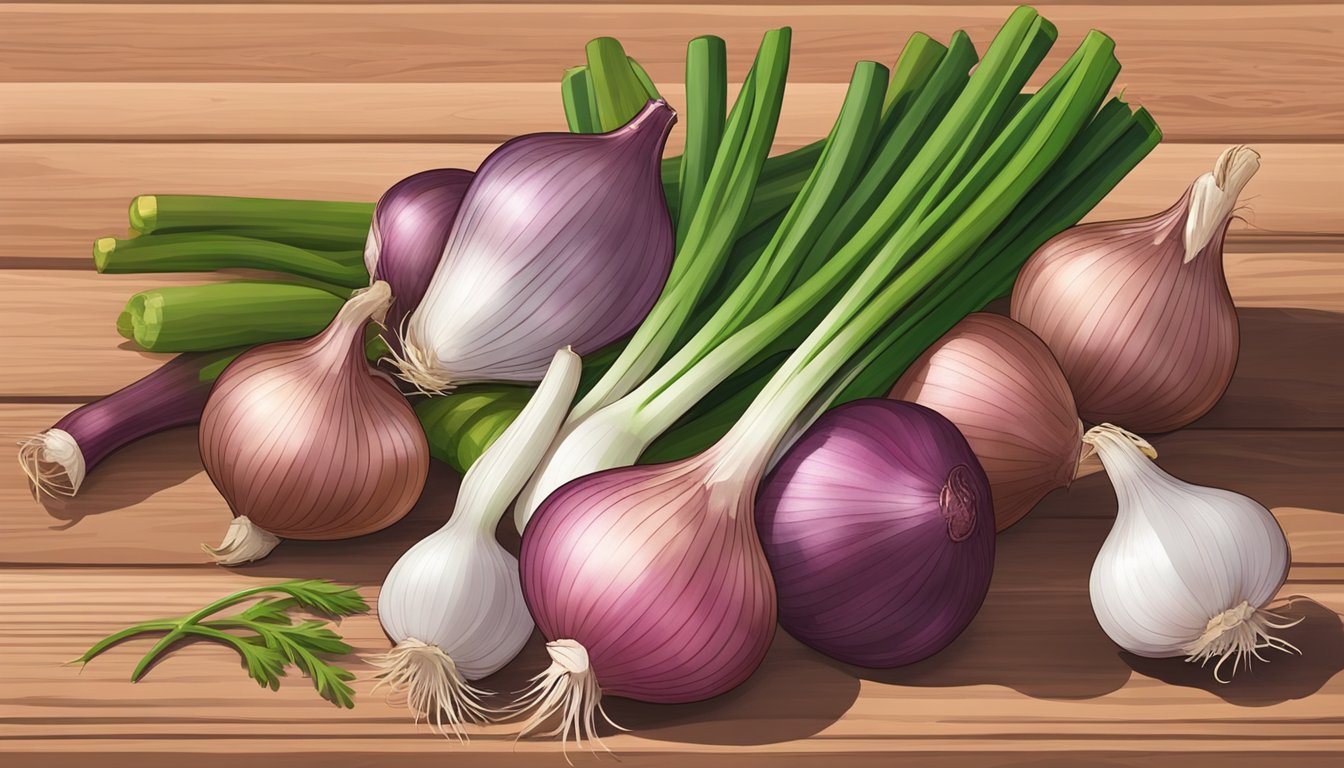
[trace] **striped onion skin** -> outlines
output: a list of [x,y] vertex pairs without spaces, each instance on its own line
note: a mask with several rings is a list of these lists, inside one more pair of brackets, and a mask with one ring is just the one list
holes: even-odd
[[989,484],[973,452],[952,423],[929,408],[909,403],[871,399],[854,401],[827,412],[798,441],[764,483],[756,507],[758,530],[775,580],[781,625],[801,642],[839,661],[872,668],[892,668],[925,659],[949,645],[974,618],[988,591],[994,561],[995,539]]
[[200,451],[208,475],[236,516],[280,538],[321,540],[349,538],[380,530],[402,518],[417,501],[427,477],[429,458],[427,442],[412,409],[388,377],[372,369],[364,357],[363,332],[370,319],[386,309],[391,293],[386,283],[380,282],[348,301],[328,328],[310,339],[264,345],[244,353],[222,373],[201,416]]
[[714,450],[671,464],[616,468],[574,480],[553,493],[531,518],[524,533],[520,558],[524,597],[558,664],[567,663],[562,654],[581,645],[601,693],[655,703],[686,703],[712,698],[741,684],[759,666],[772,640],[776,619],[773,583],[753,525],[750,494],[717,493],[709,479],[717,454]]
[[444,251],[419,307],[409,317],[398,362],[402,377],[424,391],[439,392],[473,381],[534,382],[541,380],[556,349],[567,346],[584,356],[632,332],[653,305],[669,273],[674,248],[673,231],[663,191],[660,168],[662,149],[677,115],[664,101],[654,99],[624,127],[605,134],[542,133],[519,137],[503,144],[482,163],[464,197]]
[[1232,147],[1221,155],[1212,172],[1201,176],[1172,208],[1148,218],[1087,224],[1069,229],[1044,244],[1025,264],[1014,286],[1010,316],[1039,335],[1054,353],[1069,382],[1083,419],[1091,423],[1112,422],[1141,433],[1166,432],[1188,425],[1207,413],[1225,392],[1235,370],[1239,346],[1238,321],[1222,267],[1223,243],[1239,194],[1259,166],[1257,154],[1246,147]]
[[924,353],[894,385],[888,397],[920,404],[937,411],[957,426],[979,460],[991,487],[996,529],[1002,531],[1024,517],[1050,490],[1070,485],[1082,452],[1083,427],[1065,376],[1045,343],[1027,328],[1005,316],[977,312],[963,319]]
[[412,175],[396,183],[383,194],[376,205],[365,247],[364,260],[371,282],[382,280],[390,285],[393,297],[386,319],[387,332],[382,335],[391,350],[401,353],[399,333],[407,316],[420,304],[443,254],[448,237],[473,176],[472,172],[461,169],[434,169]]

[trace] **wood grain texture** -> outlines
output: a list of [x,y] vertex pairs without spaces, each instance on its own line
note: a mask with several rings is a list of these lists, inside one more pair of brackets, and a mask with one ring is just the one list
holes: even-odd
[[[135,194],[220,194],[372,201],[398,179],[430,167],[476,167],[495,145],[489,144],[397,143],[351,144],[185,143],[0,143],[0,218],[7,235],[0,244],[0,260],[20,260],[29,267],[45,259],[73,259],[86,262],[93,239],[124,230],[127,204]],[[1344,234],[1344,186],[1330,168],[1344,168],[1344,144],[1258,144],[1263,166],[1242,197],[1244,221],[1233,222],[1231,236],[1300,233]],[[1089,216],[1088,220],[1126,218],[1154,213],[1173,203],[1196,177],[1209,170],[1225,144],[1170,144],[1157,147]],[[799,143],[779,142],[776,149],[791,148]]]
[[[599,33],[618,37],[659,82],[681,82],[685,42],[698,34],[718,33],[730,44],[732,78],[741,80],[761,33],[771,26],[792,25],[795,31],[792,82],[844,82],[858,57],[890,63],[909,34],[920,30],[944,40],[954,29],[965,27],[982,50],[1007,13],[1007,5],[861,5],[857,6],[659,5],[595,6],[534,5],[362,6],[113,5],[77,6],[0,5],[0,80],[19,82],[556,82],[563,68],[581,60],[584,42]],[[1060,28],[1060,39],[1045,68],[1057,66],[1088,29],[1098,26],[1116,39],[1125,69],[1119,85],[1163,120],[1172,120],[1170,135],[1193,141],[1222,140],[1235,131],[1245,140],[1334,140],[1344,135],[1344,95],[1340,42],[1344,32],[1344,11],[1334,6],[1236,5],[1216,13],[1188,6],[1044,6],[1039,9]]]
[[[1135,757],[1154,750],[1254,752],[1264,754],[1341,750],[1344,700],[1344,629],[1334,612],[1344,610],[1344,586],[1293,582],[1285,590],[1311,594],[1288,609],[1306,619],[1288,635],[1304,655],[1278,655],[1225,686],[1212,681],[1210,672],[1175,659],[1143,660],[1118,651],[1094,623],[1087,598],[1087,573],[1104,529],[1060,520],[1041,520],[1029,536],[1001,536],[995,582],[975,623],[952,645],[932,660],[882,673],[827,662],[781,632],[760,671],[729,695],[698,704],[656,707],[612,698],[606,704],[612,717],[635,732],[604,737],[623,759],[659,753],[713,754],[720,765],[752,752],[826,753],[922,751],[1031,753],[1113,751]],[[388,647],[374,614],[345,619],[339,630],[356,649],[357,707],[343,712],[321,701],[301,678],[287,679],[276,694],[256,689],[230,651],[204,644],[183,647],[133,686],[125,680],[145,642],[124,643],[80,670],[60,667],[98,638],[137,619],[182,614],[218,596],[280,576],[317,575],[345,579],[343,567],[333,558],[325,567],[275,566],[265,573],[207,568],[155,569],[98,567],[1,570],[8,598],[0,610],[0,669],[8,683],[0,698],[0,738],[10,751],[171,750],[207,755],[217,750],[338,753],[350,749],[465,759],[492,754],[508,754],[515,764],[554,764],[556,744],[542,741],[513,742],[506,725],[472,730],[476,737],[465,746],[447,742],[372,694],[368,658]],[[482,683],[491,690],[513,690],[544,663],[544,651],[536,637],[508,669]],[[360,589],[374,605],[377,588]]]

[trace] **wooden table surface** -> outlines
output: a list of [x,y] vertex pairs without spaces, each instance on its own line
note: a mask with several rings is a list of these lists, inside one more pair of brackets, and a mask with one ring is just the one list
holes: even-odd
[[[1026,521],[1001,536],[992,591],[973,627],[935,659],[891,672],[865,672],[826,661],[780,632],[762,669],[744,686],[713,701],[671,708],[610,701],[612,715],[634,731],[606,739],[625,765],[813,765],[996,765],[1323,765],[1344,755],[1344,313],[1344,8],[1334,3],[1085,1],[1039,7],[1061,29],[1054,64],[1093,26],[1117,38],[1126,98],[1151,109],[1165,130],[1166,142],[1100,206],[1093,218],[1144,214],[1165,207],[1230,143],[1251,143],[1264,157],[1228,243],[1227,274],[1240,311],[1244,353],[1225,400],[1194,427],[1156,440],[1165,468],[1193,482],[1236,488],[1272,508],[1294,547],[1286,594],[1305,621],[1288,635],[1304,655],[1275,657],[1225,686],[1181,660],[1149,661],[1122,653],[1100,632],[1088,604],[1087,573],[1114,515],[1114,497],[1102,475],[1051,495]],[[289,5],[200,2],[0,4],[0,327],[8,329],[0,371],[0,435],[39,432],[68,410],[150,371],[162,358],[125,349],[112,324],[125,297],[137,287],[202,280],[202,276],[96,276],[88,260],[91,240],[124,229],[126,201],[137,192],[249,194],[371,200],[392,182],[421,168],[475,164],[504,136],[563,126],[556,81],[591,36],[617,35],[677,103],[684,41],[704,32],[724,36],[739,81],[762,30],[792,24],[795,56],[778,147],[796,146],[826,132],[856,58],[889,62],[912,31],[942,37],[963,26],[982,47],[1012,4],[747,3],[733,5],[335,2]],[[390,563],[450,511],[456,480],[440,467],[412,516],[389,531],[327,546],[286,543],[265,562],[228,571],[206,563],[198,543],[218,540],[230,514],[200,468],[192,429],[149,438],[107,461],[67,504],[35,504],[13,459],[0,463],[0,763],[7,765],[233,765],[241,758],[291,766],[564,765],[558,745],[487,729],[465,745],[445,741],[383,701],[362,678],[354,711],[332,708],[297,678],[271,694],[246,678],[231,651],[201,644],[180,650],[136,685],[126,679],[144,644],[120,647],[81,671],[61,666],[96,639],[133,621],[184,612],[239,587],[285,577],[322,577],[357,583],[371,601]],[[341,631],[366,656],[387,648],[374,615],[345,620]],[[512,690],[544,663],[536,640],[490,687]]]

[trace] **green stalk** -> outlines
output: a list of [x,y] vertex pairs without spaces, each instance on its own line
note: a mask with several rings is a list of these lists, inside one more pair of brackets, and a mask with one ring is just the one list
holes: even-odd
[[142,291],[131,296],[117,324],[119,332],[147,351],[156,352],[208,351],[312,336],[327,326],[345,301],[341,297],[321,289],[298,284],[240,281],[190,286],[175,286]]
[[101,273],[193,272],[243,268],[265,270],[303,276],[351,288],[366,286],[369,280],[361,250],[339,251],[315,251],[275,242],[212,232],[144,235],[128,239],[101,238],[94,243],[93,254],[95,268]]
[[867,172],[835,215],[795,278],[793,287],[798,287],[807,279],[845,243],[852,239],[862,225],[871,219],[886,195],[904,175],[913,159],[936,131],[954,130],[944,126],[944,119],[969,81],[969,70],[978,63],[975,49],[968,36],[958,30],[925,85],[912,90],[913,98],[908,100],[908,108],[898,113],[886,128],[882,142],[874,152]]
[[[691,369],[682,372],[653,398],[640,407],[651,434],[658,434],[681,416],[684,403],[694,403],[709,393],[728,374],[764,357],[796,345],[794,339],[811,331],[815,324],[801,321],[814,308],[827,309],[836,303],[822,299],[835,295],[882,244],[889,239],[899,241],[902,255],[915,252],[933,233],[925,233],[922,239],[909,237],[934,201],[941,200],[954,181],[945,170],[978,142],[977,130],[986,123],[997,124],[997,116],[1035,67],[1022,52],[1038,49],[1037,38],[1049,32],[1033,12],[1018,13],[1009,19],[944,120],[885,195],[873,216],[866,220],[853,238],[834,251],[815,274],[759,319],[732,336],[731,343],[720,344]],[[894,273],[902,262],[898,261],[888,269]],[[869,263],[866,275],[876,266]]]
[[141,195],[132,200],[129,210],[131,227],[142,234],[215,230],[321,250],[362,249],[371,221],[374,205],[370,203],[341,202],[189,195]]
[[787,68],[790,31],[786,28],[765,33],[757,58],[737,99],[699,207],[693,212],[681,211],[681,216],[693,215],[687,236],[674,262],[664,291],[611,369],[576,406],[571,418],[577,418],[624,395],[640,383],[662,358],[707,287],[719,276],[742,223],[775,132],[780,111]]
[[587,66],[578,66],[566,70],[561,80],[561,94],[569,130],[573,133],[590,134],[598,132],[598,124],[596,98],[592,85]]
[[907,41],[893,68],[884,102],[883,113],[884,123],[908,108],[909,104],[929,80],[947,52],[947,48],[923,33],[917,31]]
[[[695,211],[708,180],[723,135],[727,104],[727,74],[726,47],[722,38],[707,36],[694,39],[688,44],[686,58],[686,141],[679,172],[679,211]],[[676,243],[684,242],[693,216],[679,218]]]
[[644,85],[631,67],[630,61],[619,41],[609,37],[599,37],[588,42],[586,49],[588,71],[596,98],[598,125],[603,132],[612,131],[624,125],[643,108],[648,100]]
[[862,172],[879,132],[883,101],[889,76],[886,67],[873,62],[859,62],[855,67],[842,108],[814,170],[761,256],[714,313],[672,358],[630,394],[639,400],[655,397],[726,338],[773,306],[792,280],[801,260],[809,253]]
[[[1114,42],[1093,31],[1081,44],[1082,59],[1042,118],[1031,115],[1031,104],[1014,121],[1014,125],[1027,122],[1033,130],[1005,164],[999,157],[1006,148],[1004,141],[996,141],[953,193],[931,207],[912,238],[898,232],[816,331],[791,355],[724,440],[726,447],[719,465],[740,478],[759,478],[780,441],[793,429],[795,420],[843,367],[943,272],[967,268],[967,261],[974,263],[979,247],[1053,165],[1096,110],[1120,67],[1113,57]],[[898,275],[894,272],[905,260],[907,244],[936,229],[943,233]],[[972,200],[963,202],[963,192],[975,183],[978,172],[994,168],[992,179]],[[1020,8],[1009,21],[1024,15]]]
[[[837,404],[864,397],[882,397],[922,352],[967,315],[1009,291],[1020,267],[1046,240],[1076,223],[1091,209],[1160,142],[1161,132],[1145,109],[1125,118],[1125,130],[1105,151],[1103,156],[1077,174],[1043,205],[1036,205],[1037,197],[1027,202],[1042,210],[1025,226],[1002,227],[982,246],[986,252],[998,254],[976,271],[951,274],[915,308],[915,312],[895,323],[861,356],[847,365],[852,380],[837,399]],[[1025,211],[1020,205],[1009,221]]]

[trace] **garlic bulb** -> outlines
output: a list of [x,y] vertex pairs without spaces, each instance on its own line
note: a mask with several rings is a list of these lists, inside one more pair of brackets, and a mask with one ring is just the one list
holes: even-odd
[[660,166],[663,147],[676,113],[662,100],[653,100],[624,126],[610,133],[591,135],[548,133],[521,136],[503,144],[484,161],[473,178],[422,301],[409,318],[397,364],[404,379],[424,392],[441,393],[468,381],[536,382],[541,378],[555,349],[570,345],[583,356],[631,333],[653,306],[669,273],[674,247],[672,226],[663,191]]
[[411,548],[398,560],[385,580],[379,598],[379,619],[397,646],[379,660],[379,686],[386,685],[419,716],[424,714],[437,728],[464,737],[460,724],[490,719],[480,691],[469,683],[499,670],[520,651],[535,626],[523,598],[517,560],[497,543],[494,529],[561,426],[578,387],[581,368],[580,358],[567,348],[557,351],[542,383],[515,420],[466,473],[452,515],[447,524]]
[[402,518],[418,500],[428,474],[428,444],[413,410],[388,377],[369,366],[364,353],[364,330],[371,319],[380,319],[392,300],[388,283],[380,281],[348,301],[325,331],[308,339],[264,345],[245,352],[219,376],[200,420],[200,452],[207,473],[236,516],[222,545],[206,549],[223,565],[233,565],[265,557],[281,538],[318,540],[351,538],[380,530]]
[[1214,659],[1214,676],[1224,683],[1220,668],[1231,659],[1233,673],[1265,649],[1296,651],[1295,647],[1271,633],[1296,624],[1265,609],[1286,579],[1290,556],[1287,540],[1272,514],[1256,501],[1231,491],[1193,485],[1170,476],[1145,457],[1139,446],[1142,440],[1113,425],[1103,424],[1088,431],[1083,440],[1094,446],[1114,486],[1118,502],[1117,520],[1095,561],[1090,578],[1091,600],[1097,619],[1108,636],[1127,651],[1143,657],[1181,657],[1203,664]]
[[1235,370],[1239,345],[1237,316],[1222,268],[1223,241],[1240,194],[1260,166],[1257,152],[1239,145],[1222,152],[1211,172],[1201,175],[1169,210],[1140,219],[1085,224],[1066,230],[1045,243],[1024,266],[1015,283],[1011,303],[1011,317],[1040,336],[1054,354],[1066,376],[1084,421],[1121,423],[1140,432],[1167,432],[1191,423],[1209,411],[1225,391]]

